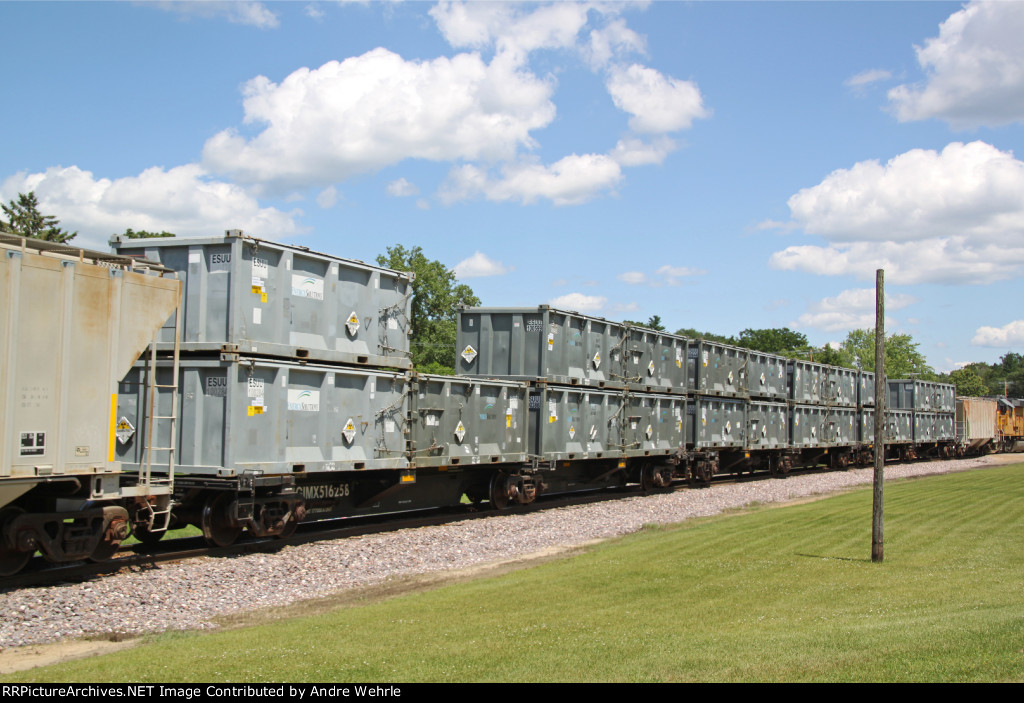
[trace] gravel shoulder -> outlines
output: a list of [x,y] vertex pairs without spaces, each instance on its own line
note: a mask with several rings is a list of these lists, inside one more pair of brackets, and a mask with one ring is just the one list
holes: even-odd
[[[668,524],[716,514],[757,503],[783,503],[814,499],[872,482],[871,468],[793,476],[783,479],[717,485],[705,490],[684,490],[519,515],[514,514],[338,540],[287,547],[274,554],[252,554],[229,558],[202,558],[117,574],[85,583],[65,584],[0,593],[0,674],[107,652],[135,644],[141,634],[177,629],[208,629],[241,626],[304,614],[316,599],[315,612],[323,612],[325,597],[331,607],[377,599],[483,576],[492,576],[579,550],[593,542],[634,532],[649,524]],[[970,459],[886,466],[887,480],[986,468],[1024,461],[1022,455],[996,455]]]

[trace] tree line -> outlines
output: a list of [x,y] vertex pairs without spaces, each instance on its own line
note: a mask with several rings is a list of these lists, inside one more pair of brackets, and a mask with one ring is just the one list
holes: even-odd
[[[410,321],[410,343],[414,368],[421,373],[454,374],[456,362],[456,310],[459,305],[477,306],[482,303],[469,286],[458,282],[453,271],[439,261],[429,259],[419,246],[409,249],[396,244],[377,257],[377,264],[396,270],[414,272]],[[955,384],[958,395],[973,396],[1003,394],[1019,397],[1024,396],[1024,355],[1008,352],[995,365],[977,361],[948,374],[935,372],[927,363],[916,342],[907,334],[892,334],[885,339],[885,368],[889,378],[917,378]],[[803,333],[786,328],[743,329],[736,337],[689,328],[679,328],[674,334],[691,338],[699,338],[793,358],[801,358],[836,366],[874,371],[875,352],[874,331],[870,329],[851,330],[839,346],[813,347]],[[62,230],[56,217],[41,214],[35,193],[31,192],[0,206],[4,215],[0,228],[10,233],[62,243],[71,241],[78,233]],[[121,236],[131,239],[176,236],[168,231],[152,232],[128,228]],[[645,322],[625,320],[626,324],[667,332],[661,316],[653,315]]]

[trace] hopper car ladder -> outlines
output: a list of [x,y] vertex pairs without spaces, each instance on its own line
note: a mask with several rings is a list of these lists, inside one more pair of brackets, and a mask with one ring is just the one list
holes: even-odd
[[[147,388],[145,406],[146,437],[140,462],[136,496],[141,500],[141,513],[149,515],[143,530],[153,536],[167,531],[171,522],[171,506],[174,487],[174,476],[178,413],[178,390],[180,347],[180,312],[176,310],[171,377],[171,384],[157,384],[157,360],[156,353],[157,341],[155,335],[146,354],[146,368]],[[156,398],[158,390],[164,390],[169,397],[170,415],[157,415]],[[167,431],[159,432],[156,427],[162,423]],[[154,477],[153,472],[154,464],[157,464],[158,475]],[[159,461],[154,461],[154,453],[160,457]],[[156,505],[149,500],[156,497]],[[165,446],[157,443],[163,442],[166,436]],[[154,439],[154,432],[159,436]]]

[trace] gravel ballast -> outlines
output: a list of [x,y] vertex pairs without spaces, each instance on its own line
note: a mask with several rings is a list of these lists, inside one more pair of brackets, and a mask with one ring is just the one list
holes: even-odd
[[[487,563],[518,559],[557,547],[569,547],[634,532],[651,523],[676,523],[693,517],[708,516],[754,503],[784,502],[872,483],[872,469],[858,469],[841,472],[815,473],[776,479],[716,485],[704,490],[684,490],[517,515],[513,514],[372,535],[286,547],[274,554],[253,554],[228,558],[201,558],[108,576],[85,583],[41,587],[0,593],[0,649],[106,633],[138,634],[173,629],[204,629],[216,627],[215,618],[260,608],[280,606],[353,588],[375,585],[393,577],[461,569]],[[1007,462],[1007,457],[991,457],[886,466],[886,478],[893,479],[981,468]]]

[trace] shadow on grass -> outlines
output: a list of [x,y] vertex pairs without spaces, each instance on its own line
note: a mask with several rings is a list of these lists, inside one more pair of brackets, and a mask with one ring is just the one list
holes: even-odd
[[838,560],[856,562],[871,563],[870,557],[866,558],[859,558],[845,557],[821,555],[814,554],[796,553],[796,556],[815,559]]

